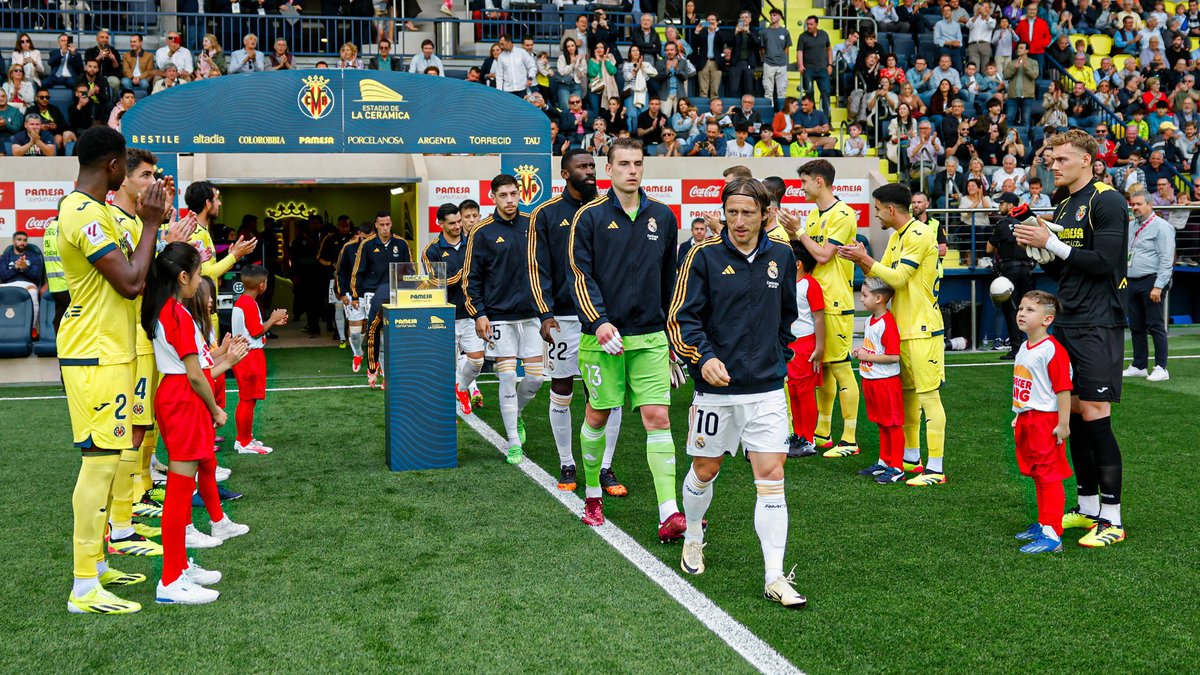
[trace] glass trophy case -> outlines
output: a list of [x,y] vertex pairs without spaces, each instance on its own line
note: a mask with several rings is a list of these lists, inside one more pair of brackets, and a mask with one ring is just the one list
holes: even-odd
[[447,304],[447,283],[446,264],[442,262],[432,262],[426,265],[419,263],[392,263],[389,270],[390,292],[390,305],[397,307],[443,306]]

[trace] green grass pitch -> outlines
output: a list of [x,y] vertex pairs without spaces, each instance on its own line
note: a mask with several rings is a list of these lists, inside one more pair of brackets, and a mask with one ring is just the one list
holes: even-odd
[[[58,387],[0,387],[5,414],[3,496],[7,525],[0,547],[3,562],[0,663],[9,671],[108,672],[349,671],[440,672],[483,671],[748,671],[749,666],[675,602],[462,424],[459,470],[389,474],[383,463],[382,393],[359,388],[273,392],[259,408],[257,434],[277,451],[268,457],[218,455],[234,471],[229,486],[248,495],[228,508],[233,517],[252,526],[251,534],[194,554],[199,564],[224,572],[219,602],[205,607],[161,607],[154,604],[155,560],[109,557],[112,566],[152,576],[148,582],[119,593],[146,605],[140,614],[126,617],[74,616],[64,611],[71,570],[70,498],[79,459],[71,447],[65,400],[12,400],[62,394]],[[877,431],[860,412],[860,457],[790,461],[786,470],[790,522],[787,567],[796,564],[796,585],[811,604],[791,613],[761,599],[761,556],[752,523],[754,494],[748,463],[730,459],[715,486],[704,575],[688,581],[798,666],[808,672],[919,671],[1179,671],[1193,668],[1200,645],[1196,561],[1200,535],[1188,514],[1195,503],[1200,359],[1172,360],[1169,383],[1127,382],[1114,422],[1124,453],[1126,542],[1105,551],[1076,547],[1079,531],[1068,532],[1064,555],[1023,556],[1013,536],[1034,519],[1032,486],[1015,471],[1008,411],[1011,371],[1004,366],[950,368],[942,397],[948,414],[946,485],[929,489],[876,485],[855,475],[877,451]],[[607,516],[675,570],[681,547],[657,544],[655,507],[639,418],[627,413],[614,468],[631,496],[606,500]],[[357,385],[344,350],[313,348],[271,352],[271,388]],[[546,389],[526,410],[527,457],[555,475],[558,460],[545,414]],[[676,392],[672,411],[681,480],[688,466],[683,447],[690,386]],[[493,384],[484,384],[483,420],[500,429]],[[1200,337],[1173,338],[1174,354],[1200,354]],[[992,362],[993,355],[951,355],[950,364]],[[577,387],[574,422],[582,420],[582,390]]]

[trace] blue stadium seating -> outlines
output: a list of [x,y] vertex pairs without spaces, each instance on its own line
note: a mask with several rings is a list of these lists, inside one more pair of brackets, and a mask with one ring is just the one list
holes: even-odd
[[33,306],[28,292],[24,289],[12,287],[0,287],[0,357],[27,357],[33,352],[32,342]]
[[40,357],[52,357],[57,355],[56,340],[56,332],[54,326],[54,318],[56,310],[54,301],[51,294],[47,292],[41,296],[38,335],[38,340],[33,344],[34,353]]

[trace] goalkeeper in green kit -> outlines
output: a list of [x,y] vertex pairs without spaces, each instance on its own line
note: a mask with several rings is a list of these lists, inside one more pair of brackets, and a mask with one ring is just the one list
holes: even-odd
[[584,523],[595,527],[604,523],[600,472],[605,443],[605,427],[611,410],[622,407],[628,394],[632,408],[639,408],[647,434],[646,451],[658,501],[659,539],[665,542],[682,539],[687,521],[677,506],[675,474],[676,460],[668,413],[671,386],[682,381],[682,369],[671,361],[665,327],[676,275],[675,256],[678,227],[676,217],[666,205],[647,196],[641,188],[644,152],[642,143],[635,139],[617,139],[610,148],[607,169],[612,188],[581,208],[574,218],[569,249],[574,284],[573,293],[582,329],[579,356],[580,371],[589,397],[580,436],[586,480]]

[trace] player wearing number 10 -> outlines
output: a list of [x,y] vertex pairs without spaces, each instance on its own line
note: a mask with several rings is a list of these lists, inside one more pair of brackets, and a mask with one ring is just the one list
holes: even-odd
[[703,518],[713,498],[713,485],[726,454],[736,455],[740,443],[749,456],[756,486],[755,527],[760,539],[765,569],[764,597],[790,608],[802,608],[807,600],[795,591],[782,569],[787,536],[788,517],[784,486],[784,465],[788,450],[789,423],[784,385],[793,337],[791,326],[798,316],[796,297],[796,259],[790,246],[765,234],[771,195],[757,180],[737,178],[725,186],[722,195],[726,226],[719,237],[711,238],[692,248],[681,267],[668,318],[668,332],[673,348],[688,364],[696,384],[687,447],[693,462],[682,487],[686,526],[681,568],[692,575],[704,572]]
[[639,408],[647,435],[646,454],[654,482],[659,512],[659,538],[664,541],[680,540],[687,525],[676,500],[675,455],[668,412],[670,401],[671,367],[665,327],[676,272],[675,259],[678,226],[676,217],[666,205],[647,196],[641,189],[644,153],[642,143],[634,139],[617,139],[609,150],[607,170],[613,189],[581,208],[571,226],[570,257],[574,280],[573,293],[583,333],[580,339],[579,363],[589,396],[585,422],[580,431],[586,481],[584,524],[596,526],[604,523],[600,480],[601,454],[605,444],[605,427],[612,409],[622,407],[628,393],[633,408]]

